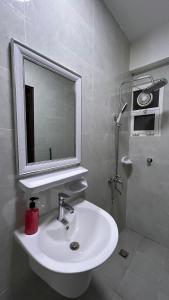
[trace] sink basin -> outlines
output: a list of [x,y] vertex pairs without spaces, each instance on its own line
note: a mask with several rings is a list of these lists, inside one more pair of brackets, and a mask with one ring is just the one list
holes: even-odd
[[[68,231],[63,224],[57,220],[55,212],[43,219],[36,234],[28,236],[23,233],[23,229],[15,231],[15,236],[29,255],[31,268],[43,279],[62,294],[67,297],[78,297],[81,293],[72,292],[72,296],[70,290],[65,295],[65,287],[66,277],[69,284],[70,285],[71,280],[76,281],[75,286],[77,286],[77,275],[79,280],[79,288],[82,281],[83,293],[90,282],[90,271],[101,264],[108,259],[113,252],[117,244],[118,238],[118,231],[117,226],[113,218],[105,211],[93,204],[85,200],[81,200],[73,203],[74,210],[74,214],[67,213],[66,218],[69,223],[69,227]],[[64,283],[63,291],[58,290],[61,285],[60,278]],[[75,249],[70,247],[72,242],[75,242]],[[57,275],[60,275],[59,279],[55,280]],[[84,287],[85,282],[84,275],[86,279],[86,286]],[[59,281],[59,288],[57,285],[56,281]],[[70,286],[74,286],[72,282]]]

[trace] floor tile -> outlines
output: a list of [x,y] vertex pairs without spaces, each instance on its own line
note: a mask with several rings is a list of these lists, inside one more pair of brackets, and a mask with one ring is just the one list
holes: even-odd
[[161,275],[164,269],[164,266],[161,261],[156,260],[151,258],[151,255],[149,254],[144,253],[144,254],[139,251],[137,251],[132,261],[130,267],[129,265],[129,270],[133,273],[134,273],[140,277],[144,278],[144,279],[155,283],[160,282],[160,273]]
[[156,260],[157,261],[162,263],[166,263],[165,262],[167,259],[169,263],[169,249],[147,238],[144,238],[141,243],[139,247],[139,251],[146,254],[149,257]]
[[[169,299],[169,249],[151,240],[140,235],[140,242],[137,246],[127,266],[127,269],[123,276],[121,281],[117,289],[115,289],[121,297],[122,296],[125,300],[154,300]],[[129,242],[131,248],[131,242],[128,237],[134,233],[126,230],[125,230],[122,235],[119,242],[120,245],[122,238],[126,241],[126,248]]]
[[[134,254],[138,248],[141,241],[142,241],[143,237],[133,231],[126,229],[124,231],[120,233],[118,245],[117,245],[116,249],[111,257],[102,265],[98,268],[93,271],[93,275],[95,279],[99,282],[99,285],[103,285],[107,286],[107,289],[112,289],[117,290],[120,283],[132,259]],[[127,250],[129,253],[129,255],[127,259],[124,258],[119,255],[119,252],[122,248]]]
[[129,255],[127,259],[124,259],[122,260],[127,267],[130,263],[133,257],[133,256],[137,250],[140,246],[141,243],[143,239],[143,236],[137,233],[136,232],[126,228],[120,234],[118,244],[114,254],[113,255],[119,254],[120,249],[124,249],[128,251],[129,253]]
[[125,300],[158,300],[158,291],[156,287],[155,283],[151,282],[147,282],[147,279],[140,277],[134,273],[129,270],[125,273],[125,275],[119,287],[118,292]]
[[[96,300],[94,299],[101,300],[124,300],[115,292],[114,292],[112,288],[107,288],[107,286],[103,284],[98,284],[95,279],[93,279],[88,289],[85,294],[78,298],[76,299],[79,300]],[[104,282],[104,280],[101,281]]]

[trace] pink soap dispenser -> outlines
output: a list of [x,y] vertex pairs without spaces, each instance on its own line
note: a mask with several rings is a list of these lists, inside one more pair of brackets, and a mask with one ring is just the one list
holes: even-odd
[[38,231],[39,219],[39,209],[37,208],[36,207],[35,201],[39,199],[40,198],[35,197],[31,197],[30,200],[29,207],[26,211],[25,216],[25,234],[30,235],[32,235]]

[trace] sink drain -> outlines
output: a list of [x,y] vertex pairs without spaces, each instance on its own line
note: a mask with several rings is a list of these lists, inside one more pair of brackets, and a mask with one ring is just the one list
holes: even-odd
[[73,250],[77,250],[81,247],[80,246],[78,242],[72,242],[70,245],[70,249]]

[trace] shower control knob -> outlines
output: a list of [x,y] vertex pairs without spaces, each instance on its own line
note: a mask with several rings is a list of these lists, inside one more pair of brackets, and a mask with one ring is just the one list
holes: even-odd
[[147,164],[150,165],[152,164],[153,160],[151,157],[148,157],[147,160]]
[[111,176],[109,177],[108,178],[108,182],[109,184],[113,183],[113,177]]

